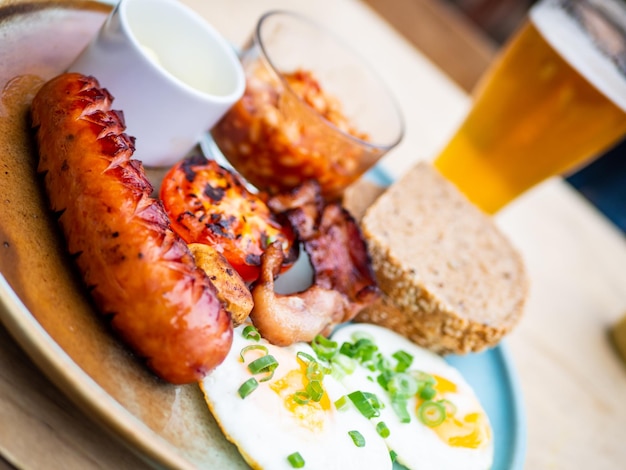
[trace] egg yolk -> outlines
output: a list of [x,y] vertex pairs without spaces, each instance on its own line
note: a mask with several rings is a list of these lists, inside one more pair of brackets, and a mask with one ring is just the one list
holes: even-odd
[[451,416],[445,418],[444,422],[432,429],[443,442],[454,447],[462,447],[476,449],[481,447],[490,441],[489,431],[484,414],[476,412],[468,414],[461,419]]
[[454,383],[442,377],[437,375],[433,375],[436,381],[436,383],[434,387],[436,391],[440,394],[451,393],[457,393],[457,385]]
[[[454,447],[462,447],[476,449],[486,445],[490,440],[490,430],[485,414],[478,412],[474,412],[461,417],[452,414],[448,414],[445,420],[440,424],[431,428],[444,443]],[[437,392],[436,400],[441,399],[444,394],[457,392],[457,385],[442,377],[433,375],[437,382],[434,387]],[[417,408],[421,405],[422,401],[418,399]]]
[[321,431],[326,421],[326,413],[330,408],[330,401],[325,391],[320,401],[316,401],[310,400],[306,403],[302,404],[294,399],[294,393],[305,390],[308,381],[305,370],[299,369],[295,369],[290,371],[284,376],[270,384],[270,388],[283,399],[283,403],[286,409],[304,426],[312,431]]

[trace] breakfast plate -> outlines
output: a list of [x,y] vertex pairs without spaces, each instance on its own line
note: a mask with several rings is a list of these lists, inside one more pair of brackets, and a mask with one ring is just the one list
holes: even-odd
[[[42,371],[90,417],[115,434],[133,450],[154,466],[170,468],[248,468],[234,446],[225,439],[205,405],[201,392],[196,386],[173,386],[159,381],[119,342],[97,315],[66,254],[58,230],[46,204],[35,169],[36,156],[29,124],[29,106],[35,92],[44,81],[62,72],[94,34],[110,10],[110,6],[98,2],[23,0],[0,5],[1,58],[4,65],[0,71],[0,140],[3,150],[0,190],[3,196],[0,208],[0,320]],[[525,425],[522,401],[514,369],[504,343],[494,349],[478,354],[448,358],[474,387],[492,422],[496,449],[494,470],[522,469],[525,450]],[[385,185],[390,180],[376,169],[369,175]]]

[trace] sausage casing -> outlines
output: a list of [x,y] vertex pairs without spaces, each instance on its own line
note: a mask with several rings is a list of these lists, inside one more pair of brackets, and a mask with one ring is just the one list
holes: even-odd
[[44,175],[44,184],[51,209],[58,214],[69,252],[75,256],[77,265],[96,305],[102,314],[110,316],[112,327],[158,376],[171,383],[179,384],[197,381],[224,360],[232,341],[231,317],[218,300],[215,289],[205,273],[197,267],[187,246],[170,228],[168,219],[160,202],[150,196],[153,190],[140,162],[131,158],[134,151],[134,141],[124,133],[125,127],[122,113],[110,109],[113,97],[94,78],[68,72],[45,83],[33,100],[32,111],[39,152],[38,171]]

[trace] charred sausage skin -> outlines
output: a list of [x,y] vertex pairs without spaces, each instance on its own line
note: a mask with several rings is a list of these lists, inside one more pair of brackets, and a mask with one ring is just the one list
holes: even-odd
[[43,174],[44,184],[51,209],[56,213],[68,247],[100,312],[110,317],[113,328],[159,377],[174,384],[195,382],[221,363],[228,352],[232,341],[231,317],[218,300],[215,289],[205,273],[197,267],[187,246],[170,228],[168,219],[159,201],[150,197],[153,189],[139,161],[132,159],[134,140],[125,134],[124,115],[111,109],[112,96],[92,77],[69,73],[58,76],[45,84],[34,98],[32,112],[39,152],[38,171]]

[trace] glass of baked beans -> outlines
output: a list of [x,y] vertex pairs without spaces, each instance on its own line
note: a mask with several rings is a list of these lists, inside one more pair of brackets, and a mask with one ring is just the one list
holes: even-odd
[[292,189],[308,179],[317,179],[325,199],[340,198],[343,190],[369,169],[387,152],[401,141],[404,130],[403,118],[393,96],[369,64],[331,32],[299,14],[278,11],[268,13],[261,17],[252,36],[240,56],[246,75],[247,86],[244,95],[212,130],[213,139],[225,157],[238,172],[258,189],[274,194]]

